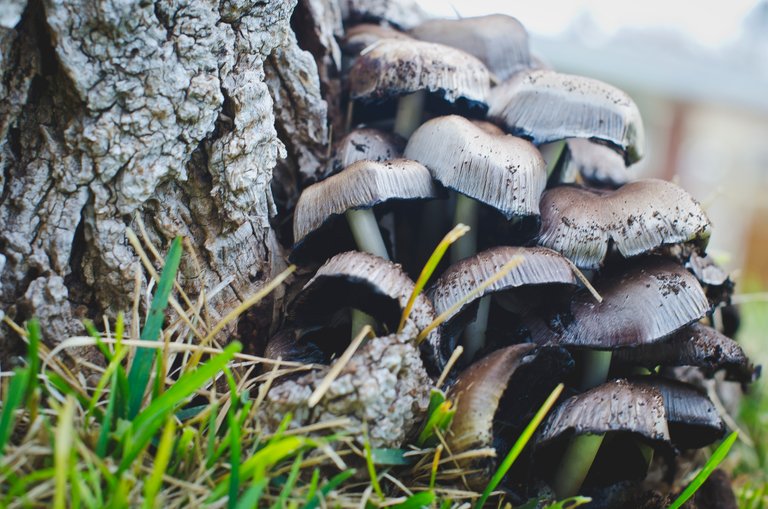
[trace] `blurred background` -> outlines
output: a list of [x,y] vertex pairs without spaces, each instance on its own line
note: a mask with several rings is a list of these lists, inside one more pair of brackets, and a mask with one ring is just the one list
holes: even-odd
[[[735,301],[741,302],[742,324],[739,339],[755,362],[768,366],[768,0],[736,0],[703,3],[692,0],[646,0],[642,2],[603,0],[452,0],[417,0],[428,13],[442,17],[467,17],[500,12],[517,17],[529,31],[533,53],[558,71],[594,77],[620,87],[634,97],[644,119],[648,146],[646,158],[629,169],[639,177],[656,177],[677,181],[704,205],[714,226],[708,251],[730,272],[737,285]],[[742,404],[739,421],[753,440],[737,453],[735,473],[755,469],[768,479],[768,376],[764,376]]]

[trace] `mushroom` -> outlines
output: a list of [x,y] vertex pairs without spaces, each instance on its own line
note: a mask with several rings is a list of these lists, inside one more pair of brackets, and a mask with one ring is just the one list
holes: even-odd
[[446,436],[448,448],[455,455],[468,451],[483,448],[495,448],[495,457],[459,460],[459,467],[474,472],[466,476],[470,486],[476,489],[482,489],[496,468],[498,460],[506,454],[524,427],[550,392],[572,367],[573,363],[567,352],[559,348],[539,348],[531,344],[519,344],[497,350],[473,364],[461,373],[448,394],[448,398],[455,402],[456,411],[450,431]]
[[354,99],[371,101],[400,97],[393,131],[407,139],[420,123],[426,92],[435,93],[449,103],[463,102],[467,108],[475,108],[484,113],[487,109],[486,99],[489,92],[490,76],[484,65],[474,57],[452,47],[426,42],[383,39],[364,50],[358,57],[349,72],[350,95]]
[[428,19],[428,15],[415,0],[341,0],[339,4],[342,17],[346,22],[386,22],[400,28],[407,29]]
[[645,253],[664,245],[691,242],[706,246],[710,233],[710,222],[699,204],[683,189],[670,182],[654,179],[647,179],[629,183],[614,191],[603,191],[573,186],[562,186],[545,191],[540,202],[542,225],[538,240],[540,244],[561,252],[581,268],[597,268],[602,265],[608,253],[609,245],[614,244],[622,257],[630,257]]
[[[545,285],[563,285],[576,286],[577,282],[569,262],[557,252],[542,247],[519,247],[502,246],[489,249],[464,259],[450,266],[427,291],[427,295],[434,304],[436,313],[440,315],[448,311],[466,295],[500,270],[508,262],[516,256],[522,256],[524,261],[471,300],[467,302],[446,317],[445,328],[451,328],[451,322],[466,322],[472,318],[466,317],[468,309],[473,303],[487,301],[484,297],[497,293],[527,287]],[[472,332],[482,334],[480,337],[468,336],[465,345],[466,358],[471,360],[484,343],[484,330]],[[442,351],[450,353],[455,346],[444,336]]]
[[[396,331],[403,311],[414,288],[414,283],[396,264],[372,254],[352,251],[336,255],[320,267],[313,278],[305,285],[288,310],[289,321],[298,327],[309,327],[323,325],[340,311],[348,308],[357,309],[370,315],[389,332]],[[435,319],[434,308],[425,295],[419,294],[402,332],[413,339]],[[427,337],[425,348],[430,367],[445,364],[445,359],[439,360],[440,332],[434,328]],[[337,345],[317,345],[321,348],[343,350]],[[348,336],[343,338],[348,342]]]
[[357,56],[365,48],[383,39],[390,39],[413,40],[410,36],[389,26],[367,23],[363,23],[351,27],[346,31],[343,44],[343,48],[346,54]]
[[528,35],[521,23],[513,17],[501,14],[457,19],[428,20],[412,28],[409,32],[415,39],[442,44],[460,49],[476,57],[485,64],[489,71],[502,81],[508,79],[516,72],[531,68],[531,58],[529,50]]
[[627,366],[638,365],[651,369],[657,366],[694,366],[700,368],[711,377],[716,371],[725,370],[726,378],[746,384],[754,380],[756,372],[741,347],[733,340],[714,329],[700,323],[694,323],[679,330],[661,341],[618,350],[613,353],[617,363]]
[[304,189],[294,210],[294,234],[295,244],[290,258],[294,261],[304,261],[312,258],[312,250],[328,251],[337,247],[332,244],[321,245],[316,239],[320,231],[339,215],[345,215],[358,248],[388,259],[388,254],[371,208],[387,201],[434,198],[437,194],[437,190],[427,169],[418,162],[400,159],[385,162],[357,161],[344,170]]
[[644,131],[638,108],[628,95],[615,87],[594,79],[546,70],[520,71],[509,80],[493,89],[489,102],[489,117],[502,125],[511,134],[531,139],[537,145],[572,138],[588,138],[602,141],[621,151],[628,165],[641,159],[644,151]]
[[358,161],[366,160],[379,162],[401,158],[406,141],[400,137],[391,133],[371,128],[359,128],[348,133],[335,144],[333,152],[333,157],[329,160],[326,175],[334,174]]
[[567,140],[561,171],[561,180],[565,182],[572,182],[580,178],[593,187],[615,189],[629,182],[629,177],[624,159],[619,153],[604,145],[585,139],[573,138]]

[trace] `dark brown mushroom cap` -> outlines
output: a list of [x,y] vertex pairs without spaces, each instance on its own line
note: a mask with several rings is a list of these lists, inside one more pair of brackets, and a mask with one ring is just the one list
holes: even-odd
[[[405,307],[414,287],[414,282],[404,273],[399,265],[369,253],[351,251],[336,255],[327,261],[304,287],[298,295],[289,310],[289,319],[298,326],[321,325],[339,310],[345,308],[355,308],[367,313],[393,332],[397,329],[402,311]],[[426,328],[435,318],[433,304],[422,294],[418,295],[403,332],[410,335],[415,339],[418,332]],[[432,348],[430,355],[439,347],[440,335],[438,330],[434,329],[427,338],[428,347]]]
[[635,262],[631,268],[622,273],[598,278],[592,284],[603,298],[603,302],[597,302],[587,290],[581,290],[574,294],[568,311],[546,322],[536,317],[529,317],[529,328],[532,338],[536,343],[602,349],[613,349],[640,345],[660,341],[670,334],[698,320],[708,312],[709,305],[703,290],[693,275],[674,262],[657,256]]
[[301,362],[308,364],[322,364],[324,360],[323,352],[313,343],[301,340],[300,332],[292,328],[285,328],[271,337],[267,343],[263,356],[266,358],[278,360]]
[[696,241],[705,244],[710,235],[710,222],[699,204],[684,190],[673,183],[655,179],[646,179],[627,184],[615,191],[602,191],[574,186],[562,186],[545,191],[540,202],[542,226],[539,236],[539,243],[562,253],[582,268],[597,268],[603,263],[608,251],[609,244],[613,243],[623,257],[630,257],[645,253],[665,245]]
[[350,22],[379,22],[383,21],[404,29],[410,28],[429,18],[428,14],[422,9],[417,1],[413,0],[341,0],[339,4],[343,20]]
[[386,162],[358,161],[342,171],[304,189],[299,199],[294,212],[294,256],[311,235],[315,234],[329,221],[351,209],[369,208],[390,200],[405,200],[435,198],[438,191],[428,170],[421,164],[415,161],[398,159]]
[[401,158],[405,144],[405,140],[395,134],[372,128],[359,128],[350,132],[338,141],[334,147],[333,156],[328,164],[328,174],[336,173],[356,162],[366,160],[379,162]]
[[619,153],[604,145],[587,139],[574,138],[566,140],[566,148],[563,171],[563,175],[580,175],[587,182],[598,187],[611,188],[617,188],[629,182],[629,174],[623,158]]
[[677,331],[668,338],[651,344],[643,345],[633,348],[621,349],[614,352],[614,359],[619,363],[627,365],[639,365],[651,369],[657,366],[693,366],[701,368],[710,376],[720,370],[725,370],[727,379],[747,383],[754,380],[755,370],[739,344],[711,327],[699,323],[695,323]]
[[418,25],[409,31],[412,36],[420,40],[442,44],[460,49],[478,58],[493,73],[502,81],[507,79],[517,72],[531,67],[531,59],[529,49],[528,35],[522,24],[515,18],[501,14],[490,15],[453,20],[449,19],[429,20]]
[[666,378],[653,376],[651,377],[638,377],[631,380],[632,384],[656,388],[660,392],[663,398],[671,440],[676,447],[683,449],[690,449],[704,447],[723,437],[725,426],[714,405],[703,391],[689,384]]
[[350,94],[353,99],[378,100],[400,96],[423,90],[439,94],[444,100],[453,103],[460,99],[481,109],[487,109],[486,100],[489,92],[490,76],[484,65],[474,57],[454,48],[438,44],[416,41],[408,41],[385,39],[370,46],[358,56],[349,73]]
[[516,256],[523,256],[523,261],[504,276],[487,288],[473,300],[465,304],[449,316],[446,321],[449,321],[473,302],[485,295],[529,285],[556,284],[578,285],[577,281],[569,263],[561,254],[546,248],[536,247],[521,247],[501,246],[486,250],[464,259],[450,266],[428,290],[427,294],[434,305],[438,315],[443,313],[482,283],[494,275],[507,263]]
[[365,48],[378,41],[384,39],[389,39],[412,40],[410,36],[389,26],[368,23],[364,23],[353,26],[346,30],[342,46],[345,53],[356,56]]
[[448,398],[455,403],[456,412],[450,431],[446,436],[448,446],[453,454],[480,448],[493,447],[497,449],[497,455],[495,459],[469,460],[462,463],[466,469],[482,469],[481,475],[467,476],[472,487],[485,486],[498,461],[507,451],[511,444],[547,396],[564,375],[571,369],[573,362],[564,349],[538,348],[529,343],[510,346],[493,352],[464,370],[459,376],[454,386],[449,391]]
[[659,389],[650,385],[636,384],[622,379],[607,382],[581,394],[570,397],[555,407],[544,422],[536,438],[536,446],[543,446],[571,435],[596,434],[603,434],[617,431],[634,433],[653,443],[670,443],[670,437],[663,397]]
[[447,187],[493,207],[509,219],[515,216],[530,216],[539,214],[539,199],[546,185],[546,165],[539,151],[528,141],[508,135],[496,135],[460,116],[450,115],[433,119],[425,123],[414,132],[406,145],[405,156],[419,161],[429,169],[435,179]]
[[520,71],[506,82],[494,88],[489,101],[489,117],[502,124],[509,133],[531,139],[537,145],[567,138],[589,138],[603,141],[621,150],[628,165],[642,158],[645,143],[643,125],[637,106],[626,93],[608,84],[589,78],[559,73],[547,70]]

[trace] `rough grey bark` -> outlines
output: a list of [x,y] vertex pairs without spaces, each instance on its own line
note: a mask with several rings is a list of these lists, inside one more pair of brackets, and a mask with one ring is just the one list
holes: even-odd
[[[298,171],[311,175],[322,164],[328,142],[327,108],[322,96],[315,58],[325,59],[324,50],[336,43],[331,36],[314,56],[300,48],[290,24],[295,1],[267,0],[159,0],[155,2],[124,2],[117,0],[29,0],[18,23],[1,18],[0,39],[0,308],[18,320],[39,316],[51,341],[79,330],[81,317],[113,313],[130,305],[136,257],[124,233],[140,214],[149,229],[148,236],[163,250],[176,234],[189,237],[200,268],[188,261],[182,263],[181,282],[192,295],[230,280],[227,288],[210,304],[216,314],[253,292],[285,265],[283,251],[269,222],[276,211],[271,188],[273,172],[280,160],[278,188],[287,197],[293,190],[281,183],[299,180]],[[320,19],[321,33],[332,34],[332,24],[340,25],[337,11]]]

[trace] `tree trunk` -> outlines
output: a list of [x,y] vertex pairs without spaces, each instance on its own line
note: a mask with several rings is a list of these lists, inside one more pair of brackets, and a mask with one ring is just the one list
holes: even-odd
[[[224,283],[227,288],[209,302],[211,313],[220,314],[251,294],[285,266],[285,251],[269,221],[277,212],[271,184],[282,205],[289,208],[302,181],[322,165],[329,140],[328,106],[321,96],[318,62],[324,91],[337,98],[338,82],[335,72],[338,50],[333,36],[341,28],[338,9],[331,1],[303,0],[292,19],[295,2],[276,0],[158,0],[154,2],[109,0],[4,0],[0,20],[0,280],[1,309],[18,322],[34,316],[40,317],[48,341],[55,342],[82,330],[82,320],[130,309],[138,257],[126,239],[126,227],[138,230],[138,217],[146,224],[148,238],[163,251],[175,235],[184,235],[195,253],[183,260],[179,280],[192,297]],[[281,305],[279,298],[261,312],[266,327]],[[0,344],[7,355],[10,343]]]

